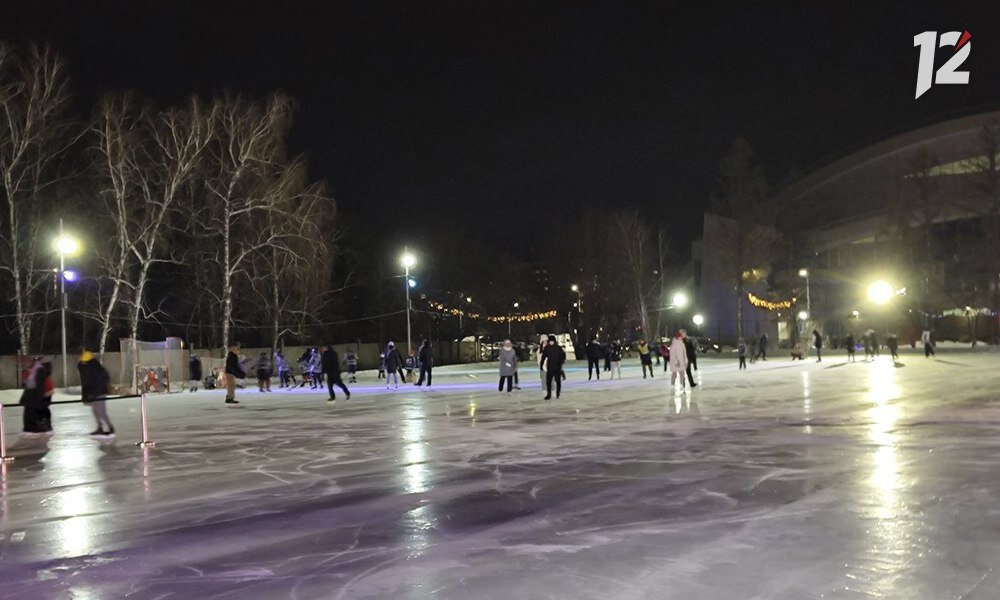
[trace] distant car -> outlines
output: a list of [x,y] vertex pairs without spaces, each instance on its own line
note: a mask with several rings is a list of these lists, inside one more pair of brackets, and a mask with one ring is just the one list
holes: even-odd
[[722,347],[720,344],[713,341],[709,338],[698,338],[694,338],[699,354],[706,354],[710,351],[717,353],[722,353]]

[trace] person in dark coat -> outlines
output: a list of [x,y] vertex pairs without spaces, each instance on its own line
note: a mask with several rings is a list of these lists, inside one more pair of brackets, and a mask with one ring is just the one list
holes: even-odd
[[552,384],[554,379],[556,386],[556,398],[558,399],[561,394],[561,385],[563,368],[566,358],[566,354],[562,347],[558,345],[555,335],[549,335],[547,346],[543,349],[540,367],[545,370],[546,376],[546,386],[547,394],[544,399],[550,401],[552,394]]
[[88,350],[83,350],[78,367],[81,386],[81,398],[85,404],[89,404],[97,424],[97,429],[89,434],[93,436],[114,436],[115,430],[108,416],[105,399],[109,391],[110,383],[110,376],[108,372],[92,353]]
[[845,339],[845,344],[847,352],[848,360],[851,362],[856,362],[855,355],[856,350],[855,347],[855,341],[853,333],[848,333]]
[[424,339],[419,349],[418,355],[419,377],[416,386],[422,386],[425,376],[427,380],[427,387],[431,386],[432,379],[433,357],[433,353],[431,344],[429,340]]
[[189,362],[189,391],[193,392],[197,390],[199,384],[203,378],[202,364],[200,359],[197,354],[192,353]]
[[389,341],[384,354],[384,365],[386,384],[386,389],[389,389],[389,382],[391,377],[395,389],[398,389],[399,377],[402,376],[401,369],[402,360],[398,351],[395,347],[394,342]]
[[334,385],[340,387],[345,394],[348,401],[351,396],[350,392],[342,380],[341,371],[341,366],[338,354],[332,345],[327,345],[324,350],[321,358],[322,372],[326,377],[326,381],[329,394],[329,402],[335,402],[335,398]]
[[687,356],[686,374],[691,388],[698,387],[693,378],[692,369],[697,370],[696,348],[692,340],[687,334],[686,330],[681,329],[680,332],[683,337],[683,343]]
[[24,390],[21,397],[21,403],[24,407],[23,412],[23,431],[28,437],[46,434],[52,432],[51,415],[49,407],[54,387],[51,377],[52,367],[50,361],[44,357],[38,357],[25,375]]
[[347,370],[348,376],[348,381],[352,383],[357,383],[356,376],[358,364],[358,358],[354,351],[348,350],[345,353],[344,364]]
[[817,357],[817,362],[821,362],[821,355],[823,344],[822,335],[815,328],[812,333],[814,337],[814,342],[813,344],[816,351]]
[[893,361],[897,361],[899,357],[898,350],[898,337],[894,334],[889,334],[886,339],[886,345],[890,351],[891,355]]
[[267,352],[261,352],[255,365],[255,370],[258,382],[258,387],[260,392],[271,392],[270,388],[272,372],[271,363]]
[[763,333],[759,340],[759,351],[761,360],[766,361],[767,350],[768,344],[768,337],[766,333]]
[[237,342],[229,346],[225,364],[226,404],[240,404],[235,398],[236,380],[238,378],[242,379],[247,376],[240,361],[239,356],[240,345]]
[[588,344],[586,348],[586,355],[588,363],[588,381],[592,380],[593,374],[596,372],[597,379],[599,382],[601,373],[600,368],[601,346],[597,338],[595,336]]

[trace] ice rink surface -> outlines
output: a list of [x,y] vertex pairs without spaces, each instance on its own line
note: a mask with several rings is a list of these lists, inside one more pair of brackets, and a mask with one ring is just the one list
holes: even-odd
[[149,402],[151,449],[138,449],[138,401],[111,401],[108,408],[120,434],[113,444],[88,438],[93,426],[88,407],[72,405],[54,407],[55,436],[49,441],[19,438],[21,408],[5,410],[14,462],[3,467],[0,501],[0,597],[7,599],[201,598],[460,599],[1000,599],[1000,353],[994,350],[941,352],[935,361],[907,352],[896,365],[885,356],[871,363],[846,364],[839,353],[818,364],[777,357],[738,373],[735,358],[703,357],[695,391],[672,390],[662,376],[644,382],[635,363],[627,363],[624,381],[591,382],[574,362],[561,401],[543,402],[532,363],[521,374],[522,392],[497,394],[493,368],[453,367],[437,369],[433,391],[406,386],[388,393],[366,373],[350,401],[328,405],[318,393],[242,391],[238,409],[224,406],[221,391],[154,396]]

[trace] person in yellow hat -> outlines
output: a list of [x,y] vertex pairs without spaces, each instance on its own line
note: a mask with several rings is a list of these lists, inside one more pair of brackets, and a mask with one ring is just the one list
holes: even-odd
[[109,391],[110,379],[109,373],[91,351],[85,349],[82,353],[78,367],[81,385],[81,394],[83,402],[90,405],[97,424],[97,429],[89,435],[110,437],[115,435],[115,430],[108,416],[105,399]]

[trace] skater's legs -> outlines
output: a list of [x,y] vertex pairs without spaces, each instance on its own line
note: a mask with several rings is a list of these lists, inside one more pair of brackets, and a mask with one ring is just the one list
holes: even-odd
[[106,405],[106,401],[102,400],[96,400],[91,403],[92,412],[99,428],[107,432],[112,432],[114,429],[108,416]]

